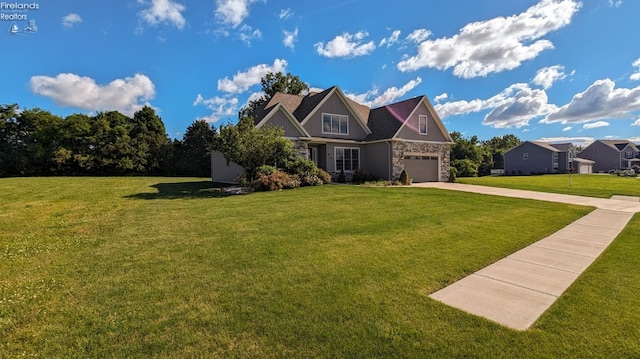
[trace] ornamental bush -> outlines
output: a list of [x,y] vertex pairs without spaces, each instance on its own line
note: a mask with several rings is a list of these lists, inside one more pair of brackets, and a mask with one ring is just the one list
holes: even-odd
[[300,187],[301,183],[300,178],[296,175],[291,175],[285,172],[281,171],[276,171],[268,175],[266,174],[261,174],[256,177],[251,183],[251,187],[256,191],[272,191],[286,189],[290,189]]
[[327,172],[321,169],[318,169],[318,171],[317,176],[322,180],[323,184],[330,184],[332,180],[331,177],[331,175]]
[[411,184],[411,180],[409,177],[407,172],[403,169],[400,175],[399,180],[400,184],[405,185],[409,185]]

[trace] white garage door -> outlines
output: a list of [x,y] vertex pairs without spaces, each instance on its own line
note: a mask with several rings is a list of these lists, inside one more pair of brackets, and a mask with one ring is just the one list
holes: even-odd
[[405,156],[404,161],[404,167],[413,182],[435,182],[439,181],[439,174],[438,157],[434,156],[413,156]]
[[579,167],[579,173],[582,174],[589,174],[592,172],[591,169],[591,165],[580,164]]

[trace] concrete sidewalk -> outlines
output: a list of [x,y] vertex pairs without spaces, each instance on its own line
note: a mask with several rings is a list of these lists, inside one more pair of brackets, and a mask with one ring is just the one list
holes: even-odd
[[517,330],[527,330],[607,247],[623,229],[636,212],[640,212],[640,203],[637,197],[628,197],[622,196],[611,199],[603,199],[468,185],[447,183],[426,183],[413,185],[417,187],[437,188],[511,197],[593,206],[597,209],[553,234],[430,295],[430,297],[451,306],[488,319]]

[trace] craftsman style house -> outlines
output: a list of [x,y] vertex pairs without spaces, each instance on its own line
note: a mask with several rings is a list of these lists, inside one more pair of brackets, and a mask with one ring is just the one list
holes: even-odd
[[526,141],[508,151],[504,155],[504,171],[505,175],[526,175],[556,173],[591,173],[594,162],[583,158],[577,157],[575,148],[571,143],[553,144],[537,141]]
[[640,149],[633,142],[626,140],[596,140],[580,152],[580,157],[595,161],[593,168],[593,172],[606,172],[612,170],[621,170],[630,169],[635,165],[640,165]]
[[[396,180],[404,168],[414,182],[437,181],[447,181],[449,177],[449,165],[450,147],[453,143],[452,139],[426,96],[421,96],[373,109],[349,99],[338,87],[334,86],[322,92],[305,95],[296,95],[277,93],[262,107],[256,109],[253,114],[256,127],[277,126],[283,128],[286,137],[293,141],[298,155],[314,161],[318,166],[336,177],[343,170],[348,178],[356,171],[366,172],[379,179]],[[212,152],[212,180],[232,182],[242,170],[239,166],[228,162],[221,153]]]

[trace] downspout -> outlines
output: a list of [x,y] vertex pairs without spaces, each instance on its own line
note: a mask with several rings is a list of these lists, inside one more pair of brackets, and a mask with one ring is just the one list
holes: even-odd
[[387,143],[389,152],[388,150],[389,159],[391,159],[388,162],[388,178],[391,182],[392,179],[391,174],[392,174],[393,158],[392,147],[390,141],[384,141]]

